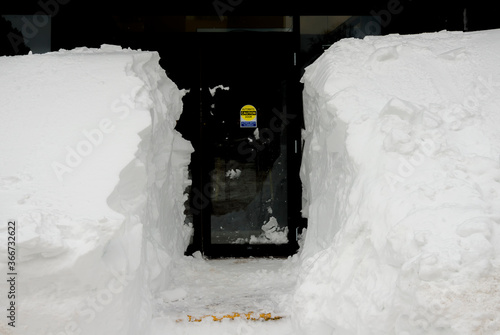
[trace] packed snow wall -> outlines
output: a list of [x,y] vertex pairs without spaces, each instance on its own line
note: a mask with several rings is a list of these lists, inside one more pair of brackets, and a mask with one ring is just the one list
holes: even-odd
[[500,29],[473,33],[445,32],[401,36],[394,35],[341,40],[325,52],[304,74],[305,148],[301,177],[304,185],[304,214],[310,220],[302,255],[302,269],[292,308],[296,325],[302,334],[407,334],[498,334],[500,329],[500,66]]
[[[183,94],[159,66],[158,53],[127,50],[113,46],[104,45],[99,49],[82,48],[45,54],[0,58],[0,118],[0,221],[0,266],[2,274],[13,273],[15,297],[9,298],[2,293],[1,303],[3,307],[15,303],[14,319],[1,317],[0,334],[37,334],[147,334],[152,314],[152,296],[169,284],[176,258],[181,257],[188,243],[190,229],[184,225],[183,204],[185,200],[184,189],[188,184],[187,167],[193,147],[173,128],[181,112]],[[13,263],[8,263],[8,236],[15,236],[15,254]],[[1,280],[0,291],[7,292],[12,283]]]

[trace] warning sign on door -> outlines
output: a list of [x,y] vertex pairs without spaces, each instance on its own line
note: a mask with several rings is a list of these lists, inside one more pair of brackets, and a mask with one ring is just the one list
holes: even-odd
[[257,126],[257,111],[255,107],[251,105],[246,105],[241,108],[240,113],[240,127],[243,128],[256,128]]

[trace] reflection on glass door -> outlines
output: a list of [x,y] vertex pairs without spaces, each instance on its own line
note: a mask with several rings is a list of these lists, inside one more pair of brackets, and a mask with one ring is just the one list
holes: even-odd
[[211,215],[211,243],[216,244],[284,244],[288,242],[287,210],[287,196],[286,151],[279,145],[280,139],[273,139],[277,144],[264,140],[260,138],[258,128],[245,138],[235,139],[230,143],[221,145],[219,155],[215,157],[215,165],[210,174],[210,181],[213,188],[212,201],[213,211]]
[[293,65],[293,56],[289,33],[260,33],[238,32],[204,34],[205,42],[201,44],[201,98],[204,188],[210,190],[210,205],[205,211],[203,227],[205,250],[213,250],[218,246],[225,246],[226,250],[239,246],[246,246],[250,250],[254,246],[285,246],[290,244],[290,231],[288,213],[287,125],[291,118],[287,114],[286,98],[288,81]]

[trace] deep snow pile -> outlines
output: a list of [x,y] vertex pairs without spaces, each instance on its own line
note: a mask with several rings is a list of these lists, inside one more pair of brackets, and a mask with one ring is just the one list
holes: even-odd
[[[301,175],[304,185],[304,212],[310,222],[301,254],[283,262],[285,268],[271,275],[278,279],[301,270],[295,291],[278,291],[286,321],[274,324],[239,322],[189,324],[172,321],[166,303],[182,300],[180,315],[196,307],[196,274],[191,277],[194,289],[189,290],[186,276],[211,268],[201,259],[181,260],[191,230],[184,225],[183,205],[191,146],[173,129],[181,111],[183,94],[158,65],[158,53],[127,50],[111,46],[0,59],[0,155],[0,255],[7,255],[7,222],[16,221],[16,334],[106,334],[219,333],[374,334],[497,334],[500,330],[500,67],[500,30],[473,33],[441,33],[340,40],[305,72],[305,149]],[[246,295],[236,276],[219,275],[212,286]],[[201,307],[218,307],[219,298],[205,286],[200,293],[210,298]],[[1,306],[9,305],[7,281],[0,283]],[[3,315],[0,334],[14,334]],[[1,256],[0,272],[8,274],[7,256]],[[270,286],[269,278],[254,283]],[[184,274],[173,277],[181,268]]]
[[448,334],[499,334],[500,328],[500,29],[473,33],[445,32],[405,36],[394,35],[343,40],[335,44],[307,69],[303,78],[306,127],[304,160],[301,173],[305,192],[304,213],[309,217],[309,226],[302,256],[302,271],[294,300],[293,318],[301,334]]
[[[168,285],[174,260],[182,256],[191,230],[183,225],[184,190],[187,184],[187,167],[193,147],[173,129],[181,111],[183,94],[158,65],[158,53],[127,50],[112,46],[103,46],[99,49],[84,48],[39,55],[0,58],[0,147],[0,255],[6,255],[8,220],[16,220],[16,227],[17,317],[16,331],[20,334],[146,334],[151,324],[153,295]],[[7,306],[7,283],[3,279],[0,285],[2,307]],[[14,329],[6,324],[5,311],[0,322],[0,334],[10,334]],[[7,256],[0,259],[0,273],[7,274]]]

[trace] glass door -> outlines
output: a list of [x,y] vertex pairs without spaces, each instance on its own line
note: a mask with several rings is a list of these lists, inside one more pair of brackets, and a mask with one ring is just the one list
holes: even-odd
[[200,107],[201,111],[200,146],[203,153],[199,156],[200,162],[201,187],[208,199],[208,205],[203,208],[200,214],[203,251],[205,255],[214,257],[229,256],[286,256],[296,251],[296,232],[290,215],[289,202],[289,163],[290,125],[296,117],[287,110],[287,104],[294,64],[291,33],[281,32],[262,32],[232,31],[221,33],[200,33]]

